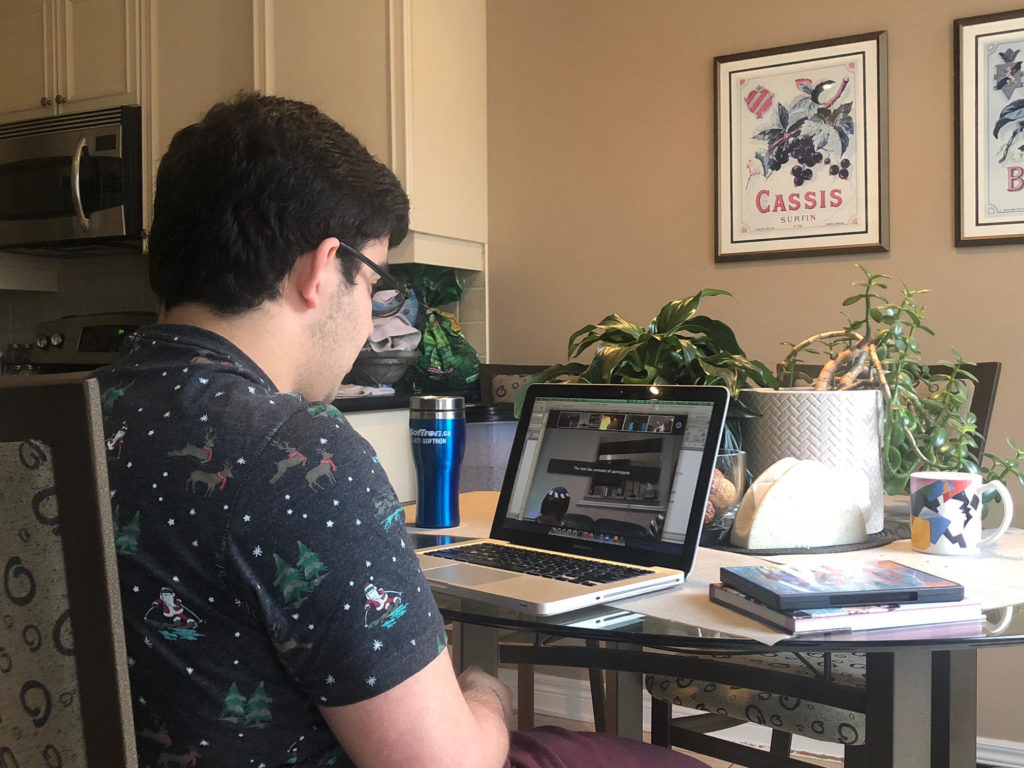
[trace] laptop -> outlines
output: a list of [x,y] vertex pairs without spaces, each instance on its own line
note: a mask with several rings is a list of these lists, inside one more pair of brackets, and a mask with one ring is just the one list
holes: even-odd
[[729,398],[725,387],[671,385],[533,384],[527,390],[489,538],[454,542],[417,549],[420,564],[433,590],[541,615],[559,614],[682,584],[694,563]]

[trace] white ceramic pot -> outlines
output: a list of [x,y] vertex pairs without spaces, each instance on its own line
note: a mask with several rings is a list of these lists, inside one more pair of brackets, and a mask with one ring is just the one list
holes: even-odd
[[787,457],[815,460],[831,467],[860,470],[868,477],[871,506],[870,518],[866,521],[868,535],[883,529],[884,509],[881,451],[883,432],[883,400],[880,390],[834,391],[817,391],[807,388],[785,388],[780,390],[762,389],[746,389],[739,395],[743,403],[760,417],[742,420],[742,443],[747,455],[747,467],[754,479],[777,460]]

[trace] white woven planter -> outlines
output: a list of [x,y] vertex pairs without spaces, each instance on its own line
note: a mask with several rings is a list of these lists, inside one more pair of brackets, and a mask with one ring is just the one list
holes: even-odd
[[740,394],[742,402],[761,416],[742,420],[743,449],[747,452],[747,467],[754,478],[776,461],[788,456],[819,461],[826,465],[842,469],[858,468],[868,477],[872,513],[867,524],[867,533],[877,533],[883,529],[884,508],[881,451],[883,428],[883,400],[879,389],[843,392],[813,390],[806,388],[778,389],[747,389]]

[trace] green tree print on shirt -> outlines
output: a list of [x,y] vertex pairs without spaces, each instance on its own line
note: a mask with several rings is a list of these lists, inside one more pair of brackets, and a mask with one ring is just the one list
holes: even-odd
[[140,532],[140,512],[136,512],[133,518],[126,523],[120,525],[119,513],[119,509],[115,508],[113,519],[115,534],[115,546],[120,551],[125,551],[136,552],[138,549],[138,540]]
[[225,697],[222,711],[220,719],[232,722],[238,722],[245,714],[246,699],[241,694],[236,683],[232,683],[230,689]]
[[270,709],[272,698],[268,696],[265,690],[263,681],[262,680],[256,689],[249,698],[245,708],[243,720],[244,724],[248,727],[254,727],[261,728],[272,720]]
[[294,566],[274,552],[273,556],[276,570],[273,583],[281,592],[287,606],[299,605],[305,597],[312,593],[329,572],[317,553],[304,545],[301,541],[297,541],[298,559]]
[[307,580],[314,580],[326,574],[327,569],[320,559],[318,555],[299,541],[298,546],[299,558],[296,564],[299,569],[301,569],[303,577]]

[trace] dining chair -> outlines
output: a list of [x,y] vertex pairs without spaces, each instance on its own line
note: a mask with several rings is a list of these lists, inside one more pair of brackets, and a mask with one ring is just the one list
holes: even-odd
[[[665,746],[678,746],[745,765],[772,768],[812,765],[791,757],[792,735],[844,744],[845,766],[862,766],[863,746],[867,738],[862,691],[866,686],[866,665],[863,653],[768,653],[732,657],[724,662],[732,667],[727,680],[709,675],[708,679],[674,678],[662,675],[645,675],[645,685],[652,697],[652,741]],[[999,361],[962,365],[976,380],[963,379],[972,389],[968,408],[976,416],[978,455],[983,454],[1001,369]],[[771,742],[768,751],[742,745],[708,734],[751,721],[771,728]],[[886,519],[886,526],[900,535],[909,536],[909,526],[901,519]],[[803,680],[824,684],[824,697],[820,688],[810,691],[800,689]],[[673,716],[672,705],[683,706],[701,713]],[[813,378],[819,366],[797,366],[797,372]],[[929,365],[934,373],[949,373],[951,368],[945,365]],[[760,682],[744,683],[745,675]]]
[[522,386],[527,386],[532,375],[543,370],[548,366],[541,365],[526,365],[481,363],[479,377],[481,404],[486,405],[513,404]]
[[99,391],[97,382],[80,374],[0,377],[0,566],[5,572],[0,597],[0,766],[105,766],[123,768],[137,764],[116,565],[115,538],[107,478]]

